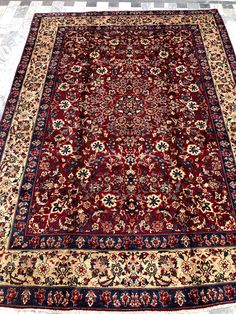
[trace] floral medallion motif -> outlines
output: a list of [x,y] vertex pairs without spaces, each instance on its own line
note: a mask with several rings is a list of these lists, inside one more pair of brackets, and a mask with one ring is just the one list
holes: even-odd
[[[236,220],[235,167],[233,151],[233,130],[230,123],[230,109],[235,93],[235,59],[221,19],[215,10],[210,11],[79,14],[39,14],[35,15],[25,51],[16,76],[1,125],[2,147],[1,171],[2,193],[1,236],[2,250],[0,304],[57,308],[93,308],[123,309],[186,308],[235,301],[235,258]],[[223,54],[226,77],[222,78],[219,59]],[[234,86],[231,91],[221,86]]]

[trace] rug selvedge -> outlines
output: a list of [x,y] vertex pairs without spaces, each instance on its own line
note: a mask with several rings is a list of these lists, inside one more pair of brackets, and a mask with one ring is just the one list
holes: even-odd
[[[115,239],[112,235],[104,236],[95,235],[87,237],[77,235],[75,239],[76,246],[72,246],[70,236],[53,235],[47,238],[42,236],[39,243],[35,236],[29,245],[22,235],[16,236],[17,228],[12,228],[12,222],[9,218],[9,213],[15,211],[24,170],[29,179],[33,177],[34,158],[38,153],[37,146],[28,153],[33,128],[39,128],[46,117],[42,109],[47,110],[51,89],[54,84],[51,70],[55,69],[58,52],[54,50],[54,60],[52,54],[55,47],[61,45],[60,37],[55,38],[59,27],[63,32],[63,27],[85,26],[108,25],[160,25],[165,24],[184,25],[189,24],[198,25],[202,36],[196,35],[199,45],[203,41],[209,64],[214,86],[211,85],[211,77],[207,80],[209,102],[218,102],[213,93],[215,88],[232,143],[234,136],[230,123],[233,119],[232,114],[235,95],[235,83],[216,23],[219,15],[200,11],[194,14],[158,15],[153,14],[109,15],[72,15],[48,17],[40,14],[35,16],[33,23],[31,43],[35,41],[37,26],[41,24],[28,68],[29,58],[22,59],[22,70],[27,67],[27,71],[2,159],[1,168],[3,210],[1,214],[1,241],[3,245],[1,265],[2,283],[5,287],[1,289],[2,304],[51,307],[110,308],[171,308],[208,305],[233,301],[235,297],[235,285],[231,282],[235,281],[235,234],[233,224],[228,226],[228,232],[210,232],[191,234],[172,234],[153,236],[119,236]],[[234,162],[223,121],[219,109],[212,104],[215,116],[219,121],[214,124],[220,128],[216,131],[222,138],[222,154],[232,199],[235,195],[232,190],[234,186]],[[13,111],[19,91],[16,85],[9,98],[7,110]],[[24,209],[16,214],[14,219],[21,232],[23,227],[21,220],[25,213]],[[43,96],[42,92],[50,59],[51,61]],[[135,99],[135,110],[141,109],[141,103]],[[202,61],[203,71],[209,72],[208,65]],[[68,250],[50,251],[45,248],[56,249],[63,247]],[[122,105],[125,99],[121,99],[118,109],[122,111]],[[10,113],[6,112],[4,118],[10,120]],[[203,47],[197,52],[204,55]],[[24,285],[29,287],[12,287],[15,285]],[[27,157],[32,163],[26,166]],[[55,285],[64,286],[64,288],[50,287]],[[43,287],[31,289],[30,285]],[[28,52],[33,51],[29,44]],[[152,288],[157,290],[143,291]],[[104,287],[104,292],[98,289]],[[20,148],[22,153],[18,154]],[[71,286],[76,288],[65,288]]]

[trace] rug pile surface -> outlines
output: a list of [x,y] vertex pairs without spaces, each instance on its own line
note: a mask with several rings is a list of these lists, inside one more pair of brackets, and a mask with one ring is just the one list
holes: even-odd
[[235,131],[233,106],[236,100],[235,78],[236,74],[236,59],[221,17],[216,10],[200,11],[118,12],[55,14],[35,14],[27,41],[12,87],[1,124],[0,141],[1,156],[0,169],[0,306],[60,309],[105,309],[109,310],[178,309],[195,308],[234,302],[236,298],[235,282],[236,268],[235,160],[233,150],[235,146]]

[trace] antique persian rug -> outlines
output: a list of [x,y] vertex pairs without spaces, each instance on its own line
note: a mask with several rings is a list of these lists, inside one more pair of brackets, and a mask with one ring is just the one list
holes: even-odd
[[0,205],[0,306],[59,309],[147,310],[169,310],[204,307],[236,301],[236,263],[235,166],[233,151],[235,144],[233,106],[236,100],[235,78],[236,74],[236,59],[223,22],[216,10],[203,11],[183,11],[50,14],[35,14],[31,28],[6,106],[1,124]]

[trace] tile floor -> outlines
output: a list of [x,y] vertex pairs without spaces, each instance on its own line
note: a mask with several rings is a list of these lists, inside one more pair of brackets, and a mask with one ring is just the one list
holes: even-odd
[[[221,1],[197,0],[188,0],[188,3],[181,0],[166,0],[169,2],[164,2],[164,0],[110,0],[106,1],[96,0],[63,0],[55,1],[51,0],[35,1],[26,0],[18,1],[0,0],[0,116],[1,116],[7,97],[9,93],[17,65],[19,61],[29,29],[33,14],[37,12],[73,12],[94,11],[117,10],[160,10],[167,9],[171,10],[180,9],[198,9],[217,8],[223,17],[235,50],[236,50],[236,0]],[[184,311],[183,314],[236,314],[236,305],[229,305],[222,307],[218,307],[211,309],[205,309],[190,311]],[[43,310],[15,310],[0,308],[0,314],[47,314],[51,311]],[[99,312],[83,312],[89,314],[94,313],[98,314]],[[64,311],[60,311],[56,313],[67,313]],[[75,314],[74,310],[68,313]],[[154,314],[154,312],[145,312],[145,314],[151,313]],[[82,313],[83,311],[77,311],[77,313]],[[100,312],[106,314],[109,312]]]

